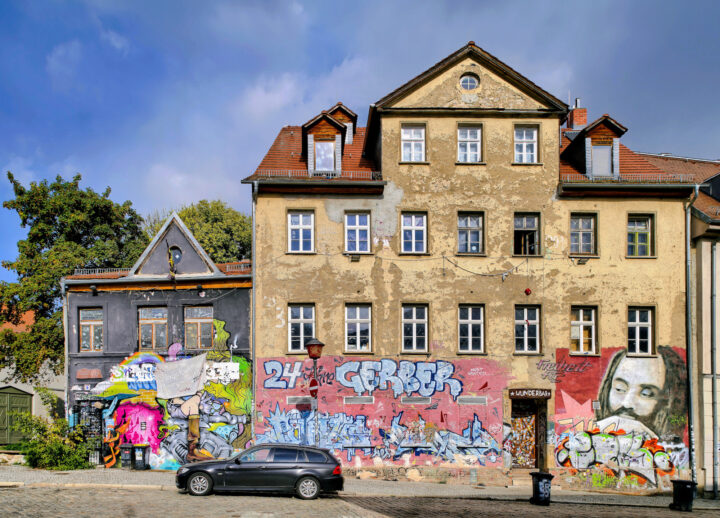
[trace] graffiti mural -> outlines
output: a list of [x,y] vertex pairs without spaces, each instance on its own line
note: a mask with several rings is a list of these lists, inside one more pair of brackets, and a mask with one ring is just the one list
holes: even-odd
[[[107,468],[118,465],[120,443],[145,444],[150,446],[150,466],[154,469],[176,469],[185,462],[230,456],[236,450],[244,448],[250,439],[250,426],[252,371],[250,362],[243,357],[231,356],[229,352],[209,351],[203,368],[204,382],[199,390],[194,394],[166,399],[158,398],[155,371],[164,359],[157,354],[144,352],[133,354],[111,370],[111,377],[97,386],[94,392],[97,398],[103,402],[104,436],[105,449],[103,457]],[[174,361],[183,361],[178,351],[174,351]]]
[[[557,384],[555,424],[556,436],[556,460],[558,465],[570,468],[575,473],[596,468],[604,471],[605,475],[602,481],[592,480],[593,485],[600,482],[603,487],[637,487],[658,486],[661,478],[687,467],[686,390],[686,371],[683,350],[659,345],[656,357],[630,357],[625,349],[604,350],[601,358],[587,359],[583,366],[583,376],[575,377],[570,374],[558,378]],[[572,361],[565,350],[557,350],[558,363]],[[600,380],[597,385],[586,383],[588,379]]]
[[[416,361],[385,359],[345,359],[341,357],[322,357],[318,363],[319,395],[318,424],[321,447],[330,449],[340,458],[357,466],[370,466],[385,462],[439,465],[447,464],[501,466],[503,462],[502,390],[507,386],[507,371],[501,364],[492,360],[473,358],[450,361]],[[309,395],[308,384],[312,370],[312,362],[289,361],[285,358],[268,358],[259,361],[258,372],[261,377],[256,405],[263,417],[256,424],[257,443],[276,443],[315,444],[315,414],[307,399],[292,404],[290,398]]]

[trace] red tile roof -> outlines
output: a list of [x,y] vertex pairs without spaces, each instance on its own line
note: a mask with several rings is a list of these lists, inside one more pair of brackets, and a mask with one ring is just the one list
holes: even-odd
[[[302,155],[302,128],[298,126],[285,126],[280,132],[253,175],[244,180],[252,180],[267,177],[270,172],[282,172],[289,173],[277,176],[296,177],[307,176],[307,157]],[[342,160],[342,179],[351,179],[351,175],[346,175],[345,172],[356,172],[367,173],[367,178],[358,179],[369,179],[370,172],[377,171],[374,162],[362,157],[362,152],[365,140],[366,128],[360,126],[353,137],[353,143],[345,145]],[[298,174],[288,174],[294,171]]]
[[720,173],[720,161],[697,160],[689,158],[639,153],[643,158],[650,163],[667,172],[692,174],[696,182],[701,183],[710,178]]
[[[127,277],[129,273],[130,269],[111,269],[115,271],[103,271],[99,268],[100,272],[92,273],[74,274],[64,277],[65,279],[80,280],[89,280],[87,281],[106,279],[117,279]],[[243,261],[223,263],[216,263],[216,265],[221,272],[228,276],[241,275],[248,275],[252,273],[251,260],[243,260]]]
[[693,204],[693,208],[701,212],[716,223],[720,221],[720,201],[701,191],[698,195],[698,197]]

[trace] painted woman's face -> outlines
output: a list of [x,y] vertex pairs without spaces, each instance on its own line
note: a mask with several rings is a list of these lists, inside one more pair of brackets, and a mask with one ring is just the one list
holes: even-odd
[[656,411],[659,400],[663,398],[663,389],[665,385],[666,371],[664,363],[661,357],[647,358],[641,358],[625,357],[620,363],[613,377],[609,397],[609,404],[612,414],[638,420],[648,424]]

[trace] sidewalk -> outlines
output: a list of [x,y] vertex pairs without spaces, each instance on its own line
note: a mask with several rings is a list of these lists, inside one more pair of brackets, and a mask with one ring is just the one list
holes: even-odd
[[[22,466],[10,466],[0,465],[0,487],[27,486],[44,487],[48,486],[81,488],[86,487],[102,488],[155,489],[175,491],[174,472],[158,471],[135,471],[119,469],[101,469],[58,472],[32,469]],[[376,480],[362,480],[346,477],[344,490],[340,496],[382,497],[455,498],[510,501],[527,500],[532,494],[531,486],[503,487],[481,487],[468,485]],[[557,503],[612,505],[631,507],[644,507],[667,508],[672,501],[672,496],[640,496],[606,493],[573,491],[552,489],[552,502]],[[720,510],[720,500],[697,498],[692,508],[700,510]]]

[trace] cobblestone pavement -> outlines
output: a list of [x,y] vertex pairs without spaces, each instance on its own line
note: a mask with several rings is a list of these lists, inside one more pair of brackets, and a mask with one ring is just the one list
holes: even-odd
[[212,495],[205,497],[196,497],[169,490],[146,489],[140,490],[116,489],[82,489],[47,487],[18,487],[14,488],[0,488],[0,516],[18,518],[93,518],[106,517],[119,518],[123,517],[134,518],[157,517],[162,518],[189,517],[260,518],[283,517],[314,518],[322,517],[337,518],[383,518],[382,514],[357,506],[338,497],[322,497],[313,501],[305,501],[286,495],[264,496],[253,496],[232,494]]

